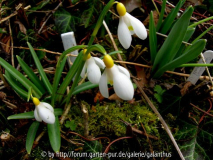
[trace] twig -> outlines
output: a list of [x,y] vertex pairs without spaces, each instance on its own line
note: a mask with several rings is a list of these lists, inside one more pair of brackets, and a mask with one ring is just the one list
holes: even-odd
[[[19,13],[16,11],[10,15],[9,16],[4,18],[0,20],[0,24],[5,21],[11,18],[12,17],[17,15]],[[29,5],[28,6],[23,9],[25,10],[27,10],[32,7]]]
[[56,8],[52,11],[51,12],[51,13],[44,22],[38,32],[38,34],[40,34],[43,28],[49,19],[60,6],[62,3],[61,1]]
[[14,53],[13,50],[14,52],[13,47],[13,38],[12,33],[10,19],[9,21],[9,30],[11,41],[11,58],[12,66],[15,67],[14,60]]
[[82,103],[80,103],[82,112],[83,112],[84,120],[84,136],[87,138],[89,135],[89,122],[88,124],[89,118],[88,110],[86,106],[87,105],[85,105]]
[[189,104],[194,107],[200,111],[212,117],[213,117],[213,115],[203,110],[191,103]]
[[17,106],[5,100],[1,100],[9,107],[7,108],[13,109],[17,109]]
[[44,136],[45,132],[46,131],[42,131],[37,137],[35,140],[36,143],[38,144],[38,143],[43,136]]
[[83,143],[79,143],[71,140],[71,139],[66,138],[62,133],[61,136],[61,137],[70,143],[75,145],[78,146],[84,146],[84,144]]
[[[182,160],[186,160],[185,159],[177,144],[177,143],[174,138],[168,126],[161,115],[153,104],[149,98],[138,83],[138,81],[134,79],[133,80],[135,84],[136,84],[143,96],[146,100],[149,105],[158,117],[161,122],[163,126],[170,138],[177,151],[179,155]],[[117,56],[118,54],[118,59],[121,61],[123,61],[122,58],[118,52]],[[108,34],[112,34],[108,32],[110,32],[109,29],[107,30]],[[116,51],[118,51],[117,45],[115,48]],[[114,41],[113,36],[111,40],[112,42]],[[131,73],[130,74],[132,77]],[[105,27],[106,29],[106,26]]]
[[61,117],[60,124],[62,125],[64,122],[69,111],[71,107],[71,101],[67,106],[64,112]]

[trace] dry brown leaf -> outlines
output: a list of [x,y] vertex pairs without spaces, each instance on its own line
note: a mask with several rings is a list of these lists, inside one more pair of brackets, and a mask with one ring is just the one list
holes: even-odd
[[141,0],[121,0],[121,2],[125,5],[127,12],[130,12],[137,8],[142,6]]
[[97,101],[101,102],[102,100],[103,102],[104,98],[100,92],[100,90],[96,95],[94,99],[94,103],[97,103]]
[[19,21],[18,21],[13,22],[19,25],[19,27],[20,31],[26,35],[27,33],[27,31],[24,25]]
[[139,78],[138,83],[140,86],[141,87],[143,88],[145,84],[149,83],[148,82],[146,78],[146,74],[144,70],[144,68],[137,66],[135,66],[135,67],[137,74],[137,78]]
[[107,99],[112,100],[124,101],[120,98],[119,98],[115,93],[111,95],[111,96]]
[[[157,25],[159,18],[157,11],[153,11],[153,16],[155,24],[156,25]],[[143,22],[144,25],[147,26],[149,24],[150,14]]]

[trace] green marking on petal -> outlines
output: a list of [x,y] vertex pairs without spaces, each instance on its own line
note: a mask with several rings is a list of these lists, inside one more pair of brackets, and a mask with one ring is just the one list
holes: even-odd
[[133,31],[133,27],[132,26],[128,26],[128,29],[131,31]]

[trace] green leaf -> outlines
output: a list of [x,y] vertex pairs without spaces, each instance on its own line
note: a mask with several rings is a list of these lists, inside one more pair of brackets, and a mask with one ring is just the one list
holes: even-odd
[[31,68],[18,56],[17,55],[17,59],[21,67],[28,76],[31,81],[35,84],[42,93],[45,93],[44,86],[43,86],[41,81],[39,79],[35,74]]
[[182,152],[186,160],[201,160],[199,159],[206,160],[211,160],[213,159],[212,152],[213,134],[212,133],[211,126],[213,125],[213,121],[211,120],[206,121],[204,125],[202,125],[201,129],[199,126],[191,124],[185,121],[183,121],[181,120],[179,124],[180,127],[179,130],[175,136],[180,145],[179,145]]
[[26,141],[26,149],[28,154],[30,154],[34,141],[38,128],[40,123],[36,121],[34,122],[33,122],[28,131]]
[[161,26],[160,32],[163,34],[166,34],[170,29],[172,25],[174,20],[177,16],[177,14],[179,11],[182,5],[184,4],[185,0],[180,0],[174,9],[172,9],[172,11],[170,13],[163,22]]
[[38,6],[34,7],[33,7],[29,10],[36,10],[34,11],[41,9],[51,1],[49,0],[43,0]]
[[7,33],[5,29],[4,28],[0,28],[0,33]]
[[[15,119],[33,119],[34,117],[34,111],[29,111],[31,112],[27,112],[18,114],[12,115],[7,118],[8,120]],[[54,111],[55,116],[58,116],[63,114],[63,110],[60,108],[55,108]]]
[[14,68],[8,63],[3,59],[0,56],[0,65],[1,65],[16,79],[17,79],[28,91],[31,86],[33,90],[32,91],[34,95],[38,98],[40,98],[42,94],[40,90],[30,81],[18,71]]
[[[39,50],[37,51],[37,55],[40,61],[42,59],[46,56],[46,52],[42,51],[43,50]],[[39,49],[43,49],[45,48],[39,47],[37,48]]]
[[151,11],[150,15],[149,28],[149,45],[150,47],[151,61],[153,65],[157,52],[157,39],[155,25],[153,16],[153,12]]
[[27,100],[28,94],[25,90],[18,85],[17,86],[17,82],[16,82],[12,79],[9,77],[5,75],[4,76],[8,82],[17,94],[22,98],[26,100]]
[[171,61],[175,56],[182,43],[184,37],[187,30],[188,25],[190,20],[191,14],[192,16],[193,9],[194,8],[190,7],[188,9],[175,24],[169,34],[162,46],[158,52],[153,65],[152,72],[156,72],[156,70]]
[[75,88],[72,94],[73,95],[75,95],[83,91],[97,87],[98,87],[98,84],[94,84],[89,81],[87,82],[86,82],[76,87]]
[[161,7],[161,11],[157,25],[156,30],[157,31],[160,29],[164,15],[166,4],[166,0],[163,0],[162,6]]
[[60,126],[59,121],[57,116],[56,115],[55,123],[53,124],[47,124],[48,132],[49,140],[52,148],[56,153],[60,151],[61,142],[60,131]]
[[28,102],[29,102],[30,99],[32,94],[32,87],[30,87],[28,91],[27,103]]
[[77,18],[73,16],[68,12],[64,9],[63,8],[59,8],[54,14],[55,18],[55,24],[57,28],[60,33],[64,33],[72,31],[75,31],[75,22]]
[[66,128],[70,128],[70,130],[75,131],[77,126],[77,125],[74,120],[70,120],[72,121],[66,121],[65,126]]
[[[100,141],[85,141],[84,148],[83,147],[83,152],[86,152],[91,154],[92,155],[96,155],[102,152],[102,147],[101,143],[98,142]],[[95,160],[104,160],[102,159],[104,158],[95,156],[93,157],[88,158],[86,159]]]
[[154,96],[159,103],[162,103],[163,101],[162,95],[155,93]]
[[198,56],[202,51],[205,47],[206,43],[206,40],[199,40],[191,46],[188,46],[188,49],[179,57],[168,63],[159,69],[158,70],[154,75],[153,77],[157,78],[161,76],[166,70],[170,70],[175,68],[181,65],[182,64],[186,63],[192,60]]
[[94,12],[95,12],[95,4],[94,4],[90,6],[92,7],[86,10],[85,9],[81,16],[82,21],[85,27],[86,28],[87,28],[92,20]]
[[30,49],[30,51],[32,55],[38,70],[40,74],[42,80],[46,88],[51,95],[52,93],[52,87],[46,75],[40,62],[38,58],[36,53],[35,52],[33,48],[29,42],[27,42],[28,46]]
[[160,85],[156,85],[154,88],[154,92],[155,91],[160,95],[161,95],[167,90],[162,89]]

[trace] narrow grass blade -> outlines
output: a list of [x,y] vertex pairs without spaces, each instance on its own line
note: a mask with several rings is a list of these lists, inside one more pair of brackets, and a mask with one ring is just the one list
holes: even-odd
[[51,95],[52,93],[52,87],[46,75],[40,62],[38,57],[33,48],[29,42],[27,42],[28,46],[30,49],[30,51],[33,57],[35,63],[37,67],[38,71],[40,74],[42,80],[46,88]]
[[153,13],[152,10],[150,14],[149,29],[149,45],[150,47],[151,61],[153,65],[157,52],[157,39],[155,25],[154,20]]
[[172,10],[163,22],[161,26],[160,33],[165,34],[169,31],[172,26],[174,20],[177,16],[177,14],[179,11],[182,5],[184,4],[185,0],[180,0],[174,9],[172,9]]
[[0,58],[0,65],[1,65],[16,79],[17,79],[28,91],[31,86],[33,90],[34,91],[32,91],[34,95],[38,98],[40,98],[42,94],[42,92],[30,81],[23,75],[9,64],[10,63],[7,63],[4,59]]
[[30,154],[32,148],[35,138],[38,128],[40,123],[36,121],[34,122],[33,122],[28,131],[26,141],[26,149],[28,154]]
[[44,86],[42,85],[43,81],[42,83],[37,76],[35,74],[31,68],[18,56],[16,56],[19,63],[21,67],[26,74],[27,76],[28,74],[29,79],[33,82],[42,93],[45,93]]
[[17,84],[15,81],[12,81],[14,80],[9,77],[5,75],[4,76],[5,78],[14,90],[19,96],[25,100],[27,100],[28,94],[26,91],[19,86]]
[[157,25],[156,30],[157,31],[160,29],[164,15],[166,4],[166,0],[163,0],[162,7],[161,5],[161,10],[159,18]]
[[[18,114],[12,115],[7,118],[8,120],[15,119],[33,119],[34,117],[34,111],[29,111],[31,112],[27,112]],[[55,108],[54,111],[55,116],[58,116],[63,114],[63,109],[59,108]]]
[[[184,42],[188,42],[189,40],[192,36],[194,34],[195,28],[188,28],[185,35],[183,40]],[[183,54],[183,53],[187,46],[185,44],[181,44],[181,45],[175,57],[176,58]]]
[[153,77],[156,78],[160,77],[166,70],[170,70],[175,68],[194,59],[195,58],[199,55],[200,55],[200,54],[205,47],[206,43],[206,40],[199,40],[191,46],[188,47],[190,48],[179,57],[175,59],[167,64],[166,64],[162,67],[155,73]]
[[71,82],[74,76],[79,68],[79,66],[83,60],[83,51],[81,51],[78,55],[78,56],[70,69],[63,81],[63,83],[62,83],[57,91],[56,96],[56,101],[60,102],[61,100],[62,99],[67,87]]
[[83,91],[94,88],[98,87],[98,84],[94,84],[88,81],[89,82],[86,82],[76,87],[75,88],[72,94],[73,95],[75,95]]
[[213,28],[213,26],[210,27],[203,32],[194,40],[193,39],[192,45],[194,43],[201,38]]
[[61,142],[60,131],[60,126],[59,121],[57,116],[56,115],[55,123],[53,124],[47,124],[48,134],[50,143],[52,148],[56,153],[60,151]]
[[188,9],[175,24],[173,27],[164,43],[158,52],[153,65],[152,71],[154,74],[157,70],[159,68],[173,60],[182,43],[184,37],[187,30],[188,25],[193,11],[193,8],[190,6]]
[[213,19],[213,16],[206,18],[194,23],[188,27],[192,28],[195,27],[200,24]]

